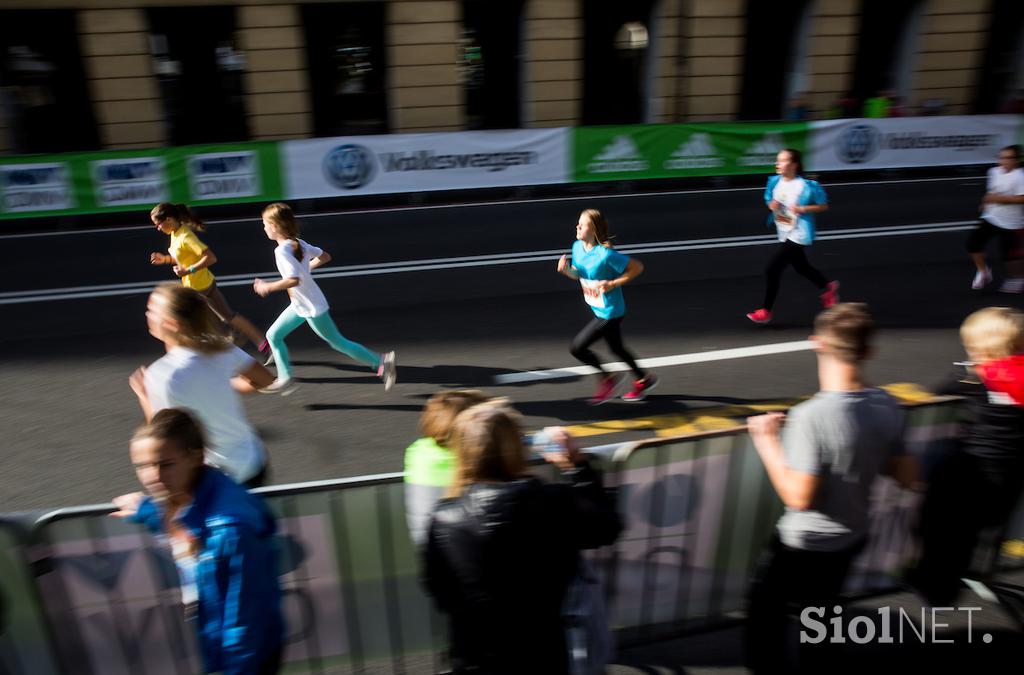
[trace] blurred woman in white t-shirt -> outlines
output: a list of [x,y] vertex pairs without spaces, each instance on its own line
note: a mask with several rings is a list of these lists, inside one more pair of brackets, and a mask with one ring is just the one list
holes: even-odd
[[128,380],[138,398],[147,422],[158,411],[168,408],[188,409],[199,419],[207,433],[206,463],[216,467],[247,487],[257,487],[265,481],[268,461],[264,446],[247,419],[239,393],[251,393],[273,382],[273,374],[222,335],[218,319],[203,296],[195,290],[168,282],[157,286],[148,298],[146,314],[149,333],[164,343],[167,353],[148,367],[139,367]]
[[990,169],[987,174],[986,191],[980,206],[981,214],[977,226],[968,236],[966,248],[977,270],[972,281],[972,290],[982,290],[992,281],[992,273],[985,260],[985,247],[992,238],[998,238],[1006,268],[1006,279],[1000,288],[1002,292],[1019,293],[1024,292],[1024,214],[1024,170],[1020,166],[1020,146],[1012,145],[1000,149],[998,156],[999,165]]
[[329,313],[329,305],[323,293],[311,276],[311,271],[331,261],[330,254],[300,239],[298,223],[291,208],[286,204],[278,202],[269,205],[262,212],[264,230],[268,238],[276,242],[275,262],[282,279],[270,283],[257,278],[253,285],[254,291],[263,298],[275,291],[287,291],[291,301],[268,331],[267,335],[278,371],[277,379],[263,392],[278,392],[285,396],[294,390],[291,366],[285,338],[303,323],[308,323],[314,332],[336,350],[373,368],[382,379],[386,390],[390,390],[396,380],[395,351],[378,353],[344,337],[339,331]]

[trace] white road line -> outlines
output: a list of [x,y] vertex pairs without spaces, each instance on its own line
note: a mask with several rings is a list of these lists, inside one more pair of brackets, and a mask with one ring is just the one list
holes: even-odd
[[[314,276],[319,279],[374,276],[388,274],[555,261],[567,248],[540,251],[443,258],[329,267],[314,272]],[[0,305],[118,296],[148,293],[159,282],[144,281],[128,283],[0,292]],[[648,243],[622,246],[619,250],[632,254],[643,254],[771,245],[778,242],[774,234],[755,235]],[[927,223],[889,227],[843,229],[822,233],[819,240],[835,240],[874,237],[902,236],[971,229],[975,221],[952,221],[943,223]],[[217,284],[222,287],[251,285],[253,279],[259,276],[270,277],[277,275],[276,271],[217,276]]]
[[[809,341],[805,340],[694,353],[657,357],[637,360],[637,364],[642,368],[661,368],[671,366],[718,361],[810,350],[814,345]],[[494,377],[495,384],[514,384],[535,381],[561,379],[595,373],[595,369],[589,366],[574,366],[545,370],[529,371],[499,375]],[[629,370],[629,366],[621,362],[614,362],[601,365],[607,371],[617,372]]]
[[[587,201],[620,198],[634,198],[751,191],[763,191],[764,187],[713,188],[631,193],[551,197],[511,200],[484,201],[456,204],[415,205],[299,214],[302,219],[343,216],[353,216],[379,213],[500,206],[518,204]],[[155,229],[153,225],[141,225],[64,231],[0,235],[0,240],[42,237],[75,235]],[[892,184],[949,181],[980,180],[983,176],[944,177],[828,183],[824,187],[835,188]],[[248,223],[257,224],[259,217],[253,216],[248,218],[212,219],[206,223],[218,225]]]

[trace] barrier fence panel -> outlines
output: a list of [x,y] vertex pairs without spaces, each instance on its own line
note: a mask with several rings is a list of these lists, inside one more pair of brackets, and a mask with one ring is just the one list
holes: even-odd
[[[419,585],[417,561],[406,529],[400,473],[369,480],[338,481],[262,490],[278,524],[279,568],[287,627],[286,672],[331,673],[381,669],[397,673],[440,668],[437,657],[446,642],[440,624]],[[200,667],[192,628],[182,616],[176,569],[164,543],[135,525],[108,517],[109,506],[56,512],[38,523],[35,552],[48,571],[37,578],[66,672],[102,675],[153,675],[195,673]]]
[[[625,528],[619,542],[592,555],[605,581],[612,624],[622,639],[642,638],[701,621],[721,620],[743,610],[750,575],[782,509],[744,427],[727,430],[623,445],[601,460],[617,493]],[[418,558],[407,532],[401,473],[381,476],[260,489],[277,519],[280,573],[287,630],[286,673],[409,672],[442,671],[446,626],[421,589]],[[23,672],[42,673],[176,675],[197,671],[198,660],[193,629],[182,616],[177,573],[164,542],[127,523],[109,517],[110,506],[60,510],[40,519],[28,540],[39,592],[36,599],[25,590],[34,588],[16,534],[0,526],[0,590],[14,598],[14,611],[35,621],[20,621],[16,640],[0,643],[34,665]],[[870,539],[851,576],[848,591],[869,592],[888,588],[915,554],[909,528],[919,497],[882,480],[873,495]],[[929,464],[955,431],[956,407],[944,401],[908,408],[907,450]],[[547,464],[535,470],[551,473]]]
[[[623,452],[618,465],[619,500],[627,526],[615,549],[612,615],[615,629],[633,629],[642,636],[653,630],[698,620],[720,618],[743,609],[750,576],[783,508],[743,427],[682,438],[659,439],[642,442]],[[916,554],[910,527],[921,495],[900,488],[892,479],[883,477],[876,481],[871,495],[870,532],[866,548],[855,561],[845,590],[856,593],[878,592],[892,587]],[[907,406],[906,450],[928,467],[956,433],[954,400]]]
[[25,555],[26,532],[15,522],[0,520],[0,675],[27,673],[42,675],[56,675],[58,671],[51,640],[44,618],[42,605],[36,591],[32,573]]

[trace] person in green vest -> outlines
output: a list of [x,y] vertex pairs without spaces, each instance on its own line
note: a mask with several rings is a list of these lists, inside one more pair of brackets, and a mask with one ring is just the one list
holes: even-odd
[[412,540],[418,546],[425,543],[431,515],[435,506],[453,483],[456,469],[455,453],[447,447],[453,422],[461,411],[493,398],[478,390],[444,390],[434,394],[426,403],[420,417],[419,430],[422,436],[408,447],[405,454],[405,498],[407,522]]
[[884,118],[889,117],[890,98],[886,93],[881,91],[871,98],[865,99],[863,106],[863,117],[868,118]]

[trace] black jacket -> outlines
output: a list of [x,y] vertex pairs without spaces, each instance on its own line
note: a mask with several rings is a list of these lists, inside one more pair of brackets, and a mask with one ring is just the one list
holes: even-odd
[[452,662],[456,672],[545,675],[568,673],[568,659],[561,613],[566,590],[577,569],[579,551],[613,543],[622,528],[612,497],[605,492],[598,473],[585,466],[566,474],[570,484],[545,484],[531,477],[498,484],[472,484],[460,498],[443,500],[434,512],[424,553],[426,584],[438,607],[450,617]]

